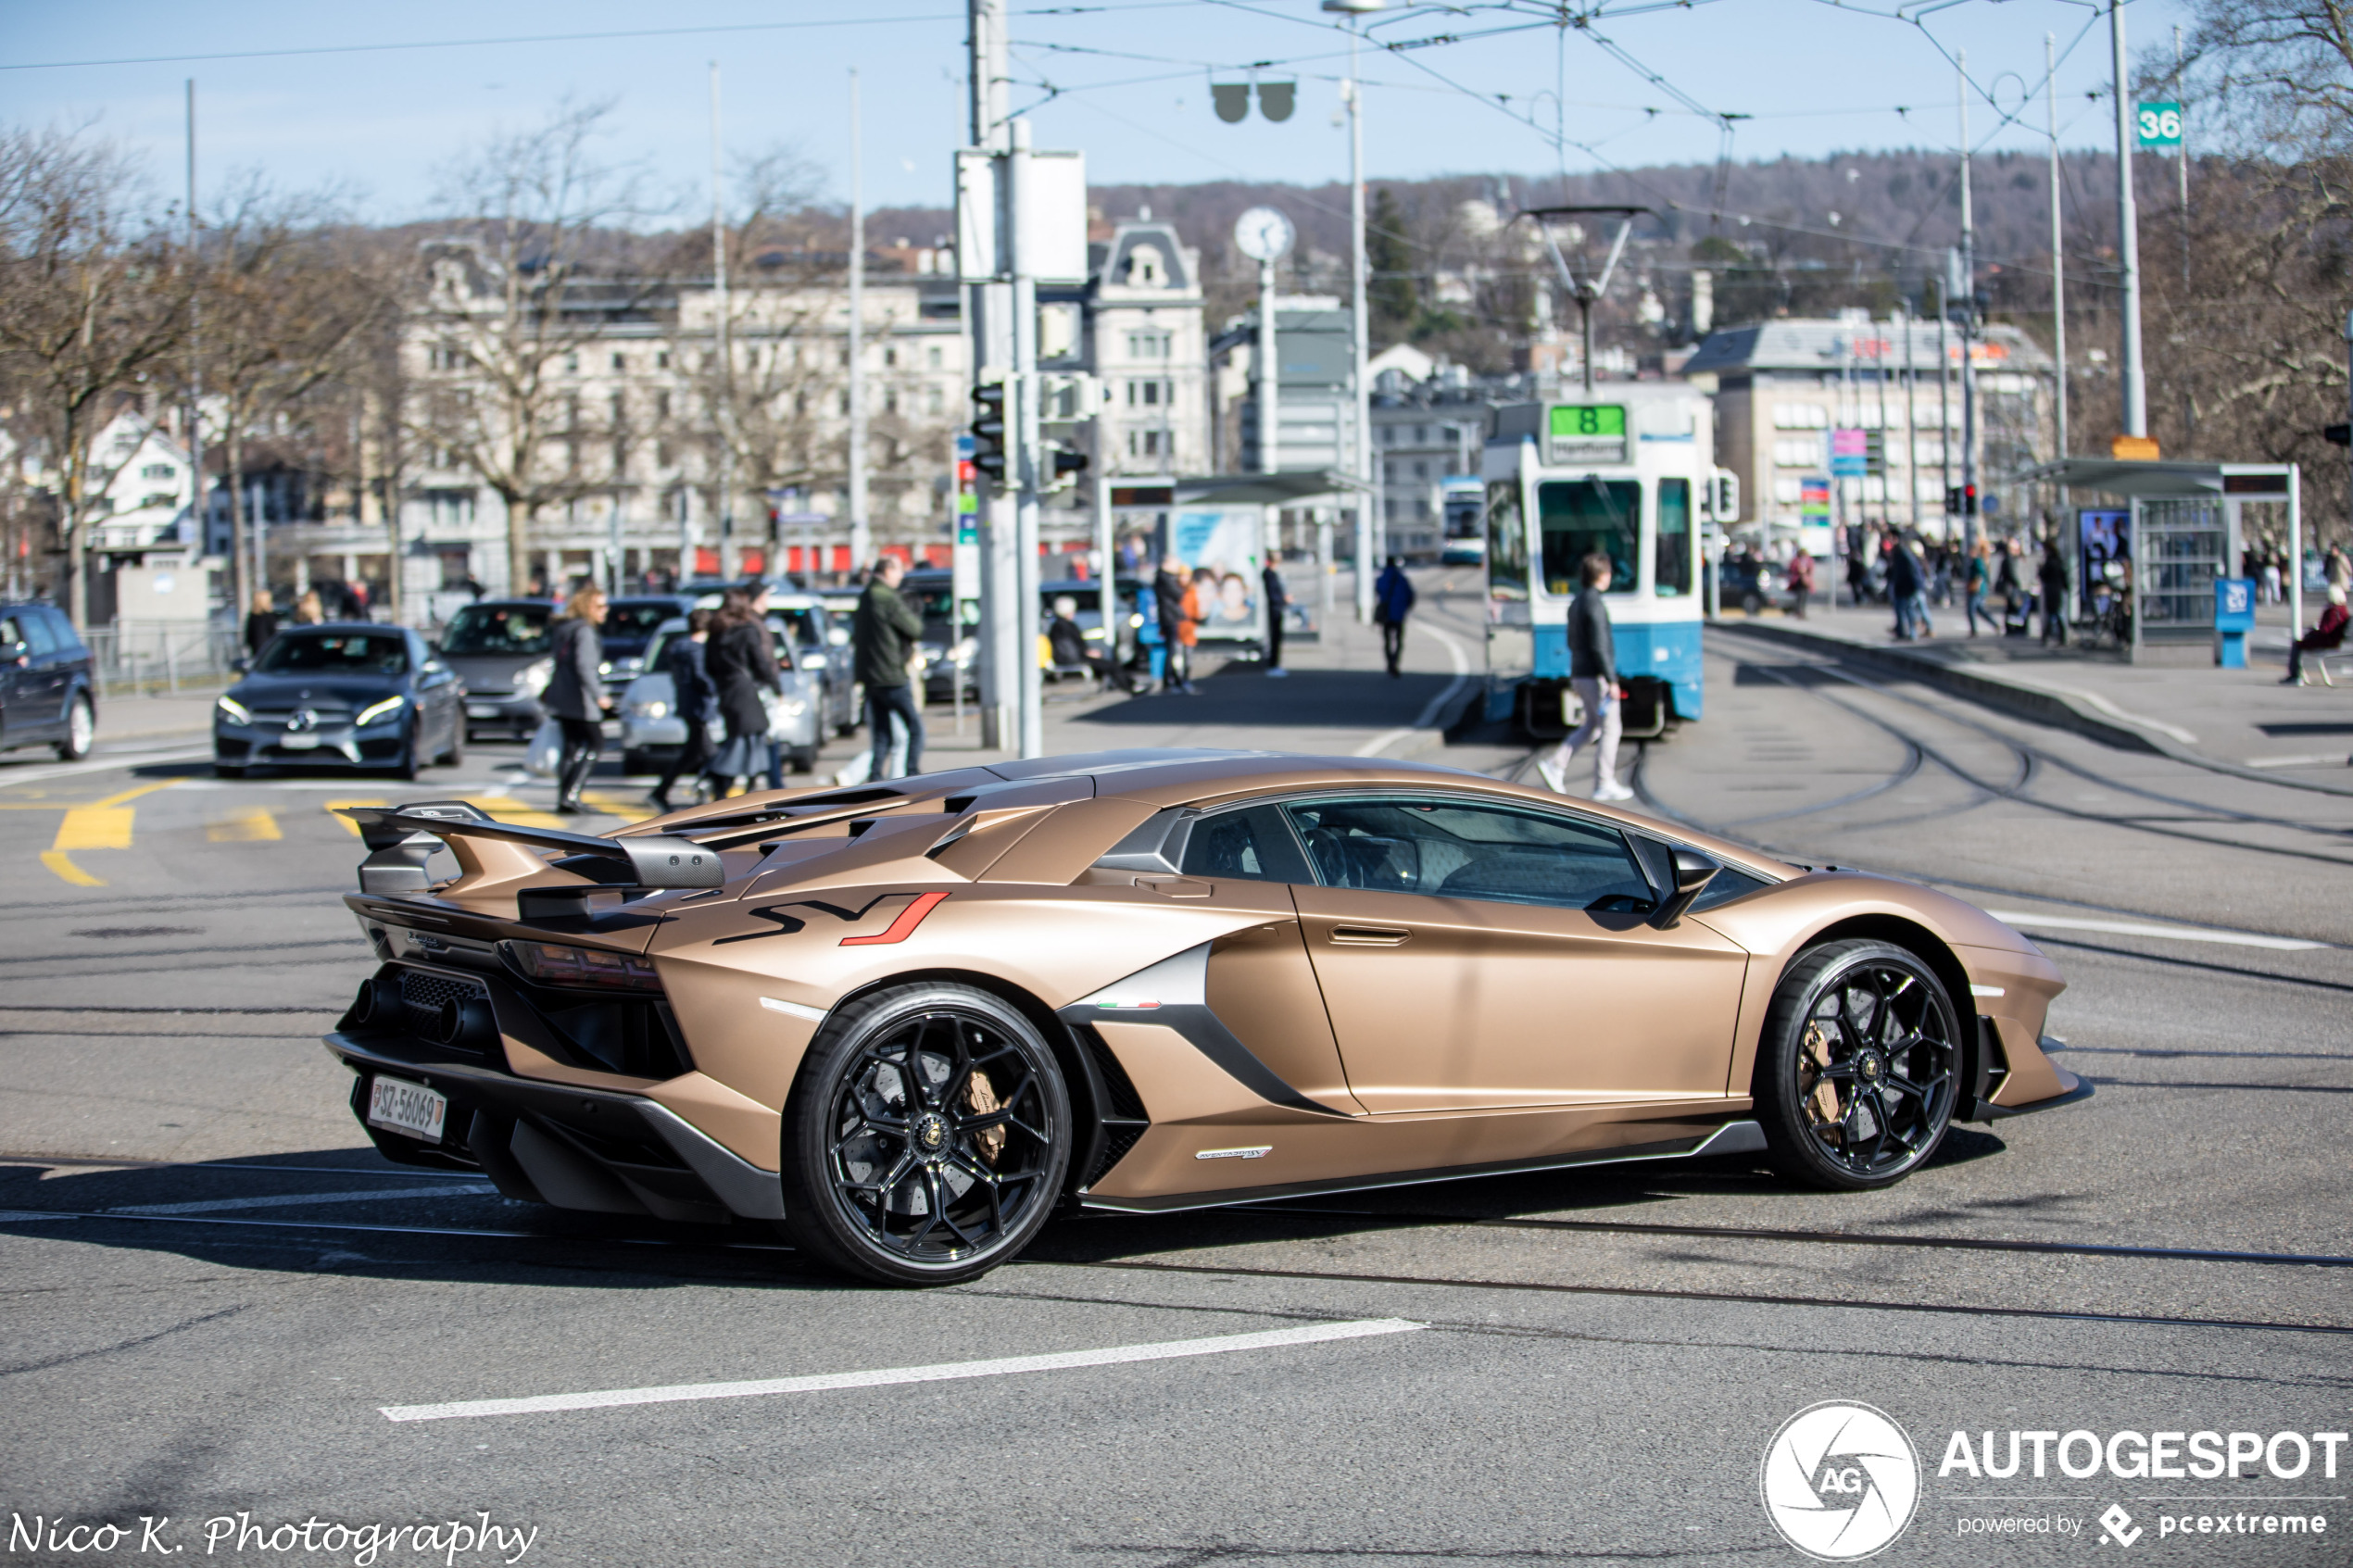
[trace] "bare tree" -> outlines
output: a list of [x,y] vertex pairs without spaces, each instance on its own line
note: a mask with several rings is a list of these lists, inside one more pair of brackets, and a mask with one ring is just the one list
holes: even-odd
[[57,476],[57,519],[69,558],[69,608],[76,625],[87,624],[86,539],[91,508],[112,479],[95,451],[96,437],[120,406],[178,349],[187,319],[188,279],[162,226],[142,211],[132,170],[115,148],[67,132],[0,132],[0,360],[23,399],[26,424]]
[[583,459],[623,433],[584,405],[571,373],[613,317],[638,309],[660,283],[642,268],[644,245],[628,228],[648,212],[633,172],[598,160],[594,145],[610,105],[566,106],[535,129],[497,137],[448,175],[446,199],[458,217],[425,249],[429,277],[414,313],[423,363],[415,367],[404,421],[413,436],[478,479],[505,503],[510,584],[518,591],[528,577],[530,546],[544,511],[608,488],[615,479]]
[[282,197],[249,181],[200,236],[195,273],[203,325],[196,365],[208,398],[220,406],[230,498],[233,566],[236,602],[242,610],[258,584],[250,581],[245,491],[246,444],[255,430],[277,422],[330,383],[359,368],[364,336],[386,319],[392,301],[381,277],[331,223],[333,213],[321,197]]

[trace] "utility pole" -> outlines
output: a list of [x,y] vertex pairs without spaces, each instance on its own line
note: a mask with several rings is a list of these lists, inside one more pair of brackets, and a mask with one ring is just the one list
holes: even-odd
[[1010,121],[1011,143],[1006,182],[1013,220],[1009,226],[1013,372],[1008,386],[1007,426],[1014,445],[1008,454],[1008,477],[1017,476],[1014,529],[1015,569],[1010,585],[1013,634],[1005,646],[1016,676],[1019,755],[1025,759],[1042,757],[1042,674],[1034,648],[1038,596],[1038,545],[1042,487],[1051,478],[1040,474],[1042,445],[1038,378],[1035,257],[1029,256],[1020,215],[1037,205],[1032,190],[1031,126],[1026,118]]
[[1938,408],[1941,486],[1948,498],[1952,493],[1952,447],[1949,397],[1950,357],[1948,332],[1951,305],[1948,270],[1947,278],[1938,281],[1938,308],[1937,358],[1939,372]]
[[2141,290],[2132,160],[2133,128],[2122,0],[2110,0],[2112,57],[2116,118],[2120,235],[2119,262],[2122,297],[2120,365],[2124,435],[2145,438],[2147,432],[2141,319]]
[[[195,553],[200,557],[206,553],[208,515],[201,421],[202,379],[200,293],[192,289],[189,345],[190,385],[186,424],[188,447],[192,468],[192,524],[195,532]],[[185,80],[185,232],[188,260],[193,272],[202,266],[197,253],[198,232],[196,200],[197,176],[195,82]],[[232,545],[233,589],[236,598],[231,624],[239,626],[251,603],[243,557]],[[399,564],[396,555],[391,563],[396,597]]]
[[1277,257],[1270,255],[1260,260],[1260,306],[1254,354],[1257,368],[1256,411],[1259,430],[1258,471],[1268,473],[1279,472],[1279,377],[1277,355],[1276,283]]
[[862,132],[859,71],[853,67],[849,72],[851,222],[849,261],[849,415],[847,470],[849,554],[853,569],[871,564],[873,546],[868,510],[868,447],[863,353],[864,225],[862,204]]
[[1977,413],[1973,355],[1975,315],[1974,239],[1965,49],[1958,52],[1960,155],[1960,245],[1958,256],[1961,303],[1961,374],[1963,414],[1963,528],[1965,551],[1973,556],[1981,533],[1976,506],[1977,461]]
[[[2056,456],[2063,460],[2069,455],[2067,325],[2064,270],[2061,165],[2058,129],[2055,33],[2045,32],[2046,100],[2049,144],[2050,216],[2055,370],[2054,374]],[[2057,505],[2063,518],[2069,504],[2068,487],[2062,483],[2057,490]]]
[[1913,346],[1913,319],[1909,316],[1908,300],[1899,296],[1897,308],[1904,344],[1905,411],[1906,434],[1905,469],[1906,485],[1910,493],[1909,518],[1913,533],[1919,533],[1921,524],[1919,491],[1917,426],[1917,384]]
[[[1017,745],[1020,623],[1014,597],[1017,577],[1014,507],[1010,483],[986,482],[980,524],[981,601],[980,650],[981,745],[992,750]],[[1003,153],[1008,146],[1009,34],[1005,0],[969,0],[968,68],[971,116],[970,144],[976,149]],[[975,383],[1004,380],[1013,369],[1013,303],[1010,285],[1000,281],[971,283],[966,292],[966,320],[971,323]],[[1017,414],[1009,395],[1004,414],[1010,435]],[[967,278],[975,275],[970,258],[959,258]],[[1014,215],[1000,210],[996,219],[1001,229]],[[1006,481],[1014,479],[1013,455],[1009,453]]]
[[2183,109],[2183,132],[2178,144],[2178,196],[2181,223],[2183,281],[2186,288],[2191,279],[2191,249],[2188,199],[2187,132],[2187,107],[2183,91],[2183,77],[2184,63],[2183,29],[2177,24],[2171,29],[2175,58],[2174,94]]
[[[714,509],[719,515],[721,541],[720,572],[723,579],[732,579],[734,568],[730,503],[733,477],[733,375],[724,211],[724,187],[720,67],[715,60],[710,63],[711,218],[719,420],[722,442]],[[694,531],[690,522],[682,537],[680,573],[682,583],[694,574]]]
[[1341,87],[1349,119],[1352,256],[1353,406],[1355,527],[1355,600],[1359,623],[1370,623],[1374,611],[1375,485],[1369,420],[1368,322],[1365,195],[1363,170],[1362,84],[1359,75],[1360,28],[1357,19],[1362,15],[1385,9],[1389,0],[1324,0],[1324,9],[1348,16],[1351,45],[1348,75]]

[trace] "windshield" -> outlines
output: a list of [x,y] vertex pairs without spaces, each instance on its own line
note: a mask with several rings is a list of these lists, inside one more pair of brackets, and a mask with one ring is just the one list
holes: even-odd
[[[682,623],[659,633],[648,648],[644,669],[648,673],[667,673],[666,660],[673,646],[688,633]],[[774,655],[780,670],[789,671],[795,668],[793,654],[793,635],[789,630],[779,628],[775,623],[775,614],[780,613],[788,617],[796,612],[772,612],[770,623]]]
[[1576,481],[1544,483],[1539,486],[1542,585],[1548,593],[1564,596],[1576,595],[1581,583],[1580,563],[1589,554],[1599,553],[1609,558],[1613,574],[1609,594],[1630,594],[1637,588],[1638,533],[1640,519],[1640,483],[1589,478]]
[[651,635],[665,621],[675,619],[679,612],[673,600],[645,602],[618,601],[610,604],[600,632],[605,638],[642,638]]
[[461,608],[449,623],[441,639],[444,652],[454,655],[531,655],[547,652],[550,641],[548,629],[552,609],[545,606],[496,606],[475,605]]
[[261,673],[293,672],[365,675],[401,675],[409,670],[406,638],[395,633],[355,633],[281,634],[265,650],[256,668]]

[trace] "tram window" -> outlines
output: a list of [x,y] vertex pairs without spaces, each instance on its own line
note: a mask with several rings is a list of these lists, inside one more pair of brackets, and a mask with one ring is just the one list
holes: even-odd
[[1660,479],[1657,493],[1657,521],[1654,591],[1660,596],[1682,596],[1692,592],[1692,552],[1691,481],[1680,478]]
[[1632,594],[1638,587],[1640,484],[1635,482],[1592,479],[1544,483],[1539,488],[1542,581],[1549,594],[1572,596],[1579,587],[1579,564],[1587,555],[1599,551],[1612,561],[1611,594]]
[[1529,596],[1527,540],[1522,519],[1519,486],[1516,478],[1490,481],[1487,489],[1487,554],[1491,598],[1525,601]]

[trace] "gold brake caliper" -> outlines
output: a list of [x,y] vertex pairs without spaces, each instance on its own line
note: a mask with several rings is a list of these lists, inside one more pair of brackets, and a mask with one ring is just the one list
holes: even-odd
[[[970,1074],[965,1097],[968,1110],[975,1116],[987,1115],[1000,1110],[1002,1106],[988,1076],[978,1070]],[[982,1130],[974,1135],[973,1141],[984,1160],[993,1164],[1003,1148],[1006,1138],[1006,1128],[1001,1123]]]
[[1808,1022],[1806,1032],[1802,1063],[1815,1077],[1809,1090],[1802,1085],[1802,1098],[1809,1099],[1820,1122],[1827,1128],[1835,1128],[1841,1120],[1839,1103],[1834,1082],[1820,1074],[1831,1065],[1829,1042],[1819,1023]]

